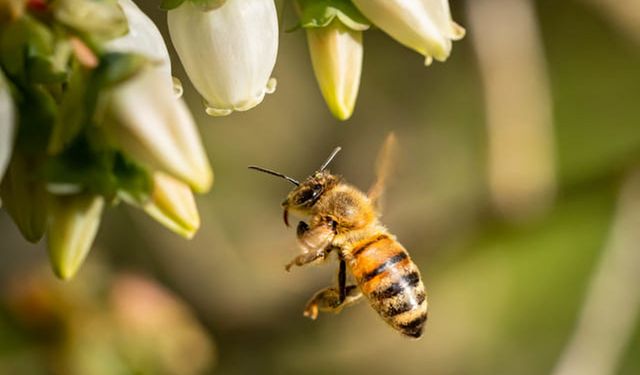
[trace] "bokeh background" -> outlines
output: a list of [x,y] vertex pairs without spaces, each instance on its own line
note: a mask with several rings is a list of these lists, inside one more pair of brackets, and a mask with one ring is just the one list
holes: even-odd
[[[453,18],[466,27],[468,36],[456,43],[449,61],[424,68],[423,59],[377,30],[365,32],[365,59],[360,93],[354,117],[344,124],[332,119],[315,83],[303,31],[282,34],[276,71],[279,89],[255,109],[223,118],[206,117],[196,93],[173,53],[174,74],[182,80],[186,97],[196,117],[216,173],[215,189],[198,200],[203,227],[192,241],[184,241],[139,212],[123,207],[108,211],[87,264],[74,281],[62,283],[50,276],[44,246],[25,243],[5,212],[0,211],[0,374],[388,374],[640,374],[640,167],[640,3],[634,0],[452,0]],[[247,164],[260,164],[302,179],[314,170],[337,144],[344,148],[330,168],[364,190],[373,182],[376,153],[388,132],[395,131],[400,145],[382,219],[410,252],[422,272],[429,293],[430,317],[423,340],[410,342],[385,325],[366,303],[311,321],[302,316],[303,305],[313,292],[334,282],[337,262],[285,272],[283,265],[296,255],[295,230],[282,224],[280,203],[290,188],[286,182],[247,170]],[[153,0],[135,1],[154,19],[167,40],[166,19]],[[293,14],[283,11],[284,28],[296,23]]]

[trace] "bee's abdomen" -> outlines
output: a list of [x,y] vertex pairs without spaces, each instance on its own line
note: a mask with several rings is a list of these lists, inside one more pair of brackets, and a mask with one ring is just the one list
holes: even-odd
[[382,236],[355,247],[351,254],[352,258],[350,262],[352,272],[362,291],[368,298],[373,308],[392,326],[404,334],[416,338],[421,336],[424,325],[427,319],[427,303],[425,291],[417,267],[411,260],[406,250],[396,241],[386,236]]

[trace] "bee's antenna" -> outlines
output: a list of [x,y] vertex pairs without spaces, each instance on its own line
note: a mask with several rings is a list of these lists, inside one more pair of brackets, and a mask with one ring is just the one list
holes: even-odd
[[288,181],[297,186],[299,186],[300,182],[290,177],[278,172],[261,167],[252,165],[247,168],[252,169],[262,172],[279,177],[283,178]]
[[324,171],[331,162],[333,159],[341,149],[340,145],[339,147],[338,145],[332,152],[327,159],[320,168],[319,170],[320,172]]

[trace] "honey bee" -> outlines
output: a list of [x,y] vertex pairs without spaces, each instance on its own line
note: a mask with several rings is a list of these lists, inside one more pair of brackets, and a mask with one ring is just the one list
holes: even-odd
[[[395,145],[395,137],[391,133],[387,138],[378,158],[377,179],[367,194],[347,183],[340,177],[329,172],[327,167],[341,149],[337,146],[318,170],[301,182],[279,172],[256,166],[249,166],[249,168],[280,177],[296,186],[282,203],[285,224],[289,226],[288,216],[290,212],[309,218],[308,222],[300,221],[297,226],[297,237],[302,253],[286,265],[287,272],[293,266],[301,266],[326,260],[331,252],[336,252],[339,260],[338,285],[319,290],[309,301],[304,311],[305,316],[315,320],[320,312],[340,312],[343,308],[359,301],[365,296],[375,311],[392,327],[408,337],[420,338],[427,319],[427,299],[419,270],[405,249],[379,220],[378,206],[390,168],[390,154]],[[355,285],[347,285],[347,268],[355,281]]]

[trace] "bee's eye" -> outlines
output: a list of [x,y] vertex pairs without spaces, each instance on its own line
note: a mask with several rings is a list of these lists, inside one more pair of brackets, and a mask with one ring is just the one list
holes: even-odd
[[297,204],[302,204],[312,199],[313,199],[314,190],[306,190],[301,192],[296,201]]
[[296,204],[300,205],[316,200],[322,192],[322,185],[318,184],[315,184],[309,189],[302,191],[296,200]]

